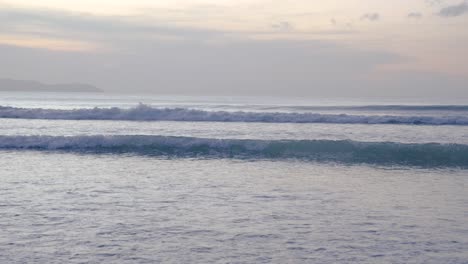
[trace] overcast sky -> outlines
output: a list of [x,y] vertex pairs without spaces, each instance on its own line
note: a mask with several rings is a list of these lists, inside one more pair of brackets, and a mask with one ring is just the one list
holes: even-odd
[[468,97],[468,0],[270,0],[83,0],[77,1],[55,0],[0,0],[0,78],[29,79],[50,83],[69,82],[89,83],[110,92],[146,92],[170,94],[249,95],[332,96],[375,96]]

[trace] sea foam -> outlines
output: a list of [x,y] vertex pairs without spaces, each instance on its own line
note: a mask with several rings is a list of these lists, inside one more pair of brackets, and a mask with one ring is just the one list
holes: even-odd
[[264,112],[246,112],[210,111],[182,108],[155,108],[142,104],[134,108],[100,108],[64,110],[57,109],[25,108],[8,107],[0,106],[0,118],[43,119],[76,120],[117,120],[150,121],[180,121],[203,122],[252,122],[275,123],[326,123],[349,124],[396,124],[419,125],[468,125],[468,115],[444,116],[437,116],[375,115],[324,114],[312,113]]

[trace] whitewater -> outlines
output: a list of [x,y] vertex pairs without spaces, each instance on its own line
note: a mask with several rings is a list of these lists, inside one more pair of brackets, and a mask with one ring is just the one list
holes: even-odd
[[0,92],[0,263],[46,263],[53,259],[56,263],[169,263],[466,263],[468,259],[468,225],[466,219],[468,204],[468,105],[463,102],[449,101],[441,103],[421,100],[330,99],[129,95],[110,94],[8,93]]
[[[409,106],[405,107],[401,106],[384,106],[380,107],[374,106],[352,107],[339,107],[307,108],[311,110],[386,110],[423,110],[431,111],[439,109],[458,112],[463,111],[457,115],[441,116],[424,116],[370,115],[331,114],[309,113],[267,112],[248,112],[238,111],[234,112],[222,111],[207,111],[195,109],[183,108],[154,108],[140,103],[138,106],[129,109],[115,107],[109,108],[75,109],[71,110],[55,109],[29,108],[21,108],[0,106],[0,118],[45,119],[74,120],[123,120],[146,121],[194,121],[217,122],[252,122],[275,123],[326,123],[349,124],[398,124],[421,125],[468,125],[468,117],[463,112],[468,112],[468,106],[429,106],[425,107]],[[304,107],[298,109],[304,109]]]

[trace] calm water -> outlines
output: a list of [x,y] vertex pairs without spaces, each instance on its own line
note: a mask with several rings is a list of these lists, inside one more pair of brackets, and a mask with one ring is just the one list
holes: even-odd
[[[0,192],[0,263],[338,263],[468,263],[468,126],[462,122],[468,115],[468,108],[454,101],[439,105],[429,102],[386,102],[288,99],[167,97],[7,93],[0,95]],[[431,124],[397,124],[398,120],[422,120]],[[92,108],[118,107],[111,113]],[[285,119],[271,119],[271,114],[279,116],[286,114]],[[145,103],[145,108],[135,108],[139,102]],[[209,121],[221,117],[226,121]],[[368,120],[380,121],[369,125]]]

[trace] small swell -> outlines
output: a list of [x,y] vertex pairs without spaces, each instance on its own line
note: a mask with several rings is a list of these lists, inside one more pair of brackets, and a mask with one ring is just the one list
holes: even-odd
[[435,167],[468,167],[468,145],[431,143],[427,144],[406,144],[391,142],[362,142],[346,140],[337,141],[329,140],[248,140],[158,136],[141,136],[137,135],[109,136],[98,135],[90,136],[0,136],[0,149],[51,151],[65,151],[85,153],[130,153],[138,155],[188,157],[227,158],[266,159],[295,159],[349,163],[388,164]]

